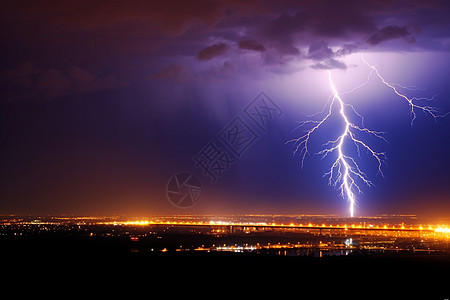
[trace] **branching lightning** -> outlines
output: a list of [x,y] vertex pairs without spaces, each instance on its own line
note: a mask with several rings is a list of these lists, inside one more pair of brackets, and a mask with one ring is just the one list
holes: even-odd
[[[345,103],[339,94],[332,79],[331,71],[328,71],[328,78],[331,91],[331,95],[322,111],[311,116],[309,120],[299,122],[298,128],[310,128],[305,130],[305,134],[297,138],[287,141],[287,143],[293,143],[295,148],[294,155],[298,153],[301,158],[301,167],[303,168],[306,155],[310,155],[310,140],[312,135],[329,120],[333,113],[337,110],[344,125],[342,131],[336,139],[330,140],[323,145],[324,149],[317,153],[324,158],[330,155],[335,155],[335,159],[328,171],[323,176],[328,178],[328,184],[338,189],[342,197],[346,199],[349,204],[350,216],[354,217],[354,208],[356,205],[355,193],[361,193],[361,185],[373,186],[367,175],[362,171],[356,160],[349,153],[347,144],[353,144],[359,157],[362,149],[366,150],[377,163],[378,167],[378,172],[383,176],[382,167],[386,158],[385,153],[376,151],[358,136],[371,136],[386,142],[388,141],[383,137],[384,132],[375,131],[367,128],[364,124],[364,119],[351,104]],[[415,112],[420,111],[431,116],[435,119],[439,117],[443,117],[449,114],[441,115],[437,109],[429,105],[423,106],[416,103],[423,100],[430,101],[434,100],[435,96],[428,98],[409,97],[399,91],[400,89],[411,90],[420,90],[416,87],[408,87],[386,81],[381,75],[376,67],[370,64],[361,56],[363,62],[369,67],[370,71],[365,82],[349,91],[341,94],[347,94],[365,86],[370,81],[371,77],[375,74],[385,86],[389,88],[399,97],[407,102],[410,108],[412,126],[417,116]],[[351,120],[349,112],[352,112],[357,118],[356,122]],[[324,116],[319,120],[314,120],[315,117],[320,115]]]
[[406,87],[398,84],[392,83],[387,82],[380,74],[377,68],[366,61],[362,55],[361,57],[362,61],[373,71],[374,71],[377,76],[383,84],[390,88],[396,95],[402,98],[408,102],[410,108],[410,112],[412,117],[411,121],[411,125],[414,125],[414,120],[415,122],[417,116],[415,111],[421,111],[432,116],[436,120],[437,118],[444,117],[448,114],[440,115],[438,109],[434,107],[430,106],[422,106],[415,103],[422,100],[431,101],[435,99],[436,95],[430,98],[423,97],[419,98],[415,97],[410,98],[403,94],[398,91],[398,87],[408,90],[418,90],[418,87]]

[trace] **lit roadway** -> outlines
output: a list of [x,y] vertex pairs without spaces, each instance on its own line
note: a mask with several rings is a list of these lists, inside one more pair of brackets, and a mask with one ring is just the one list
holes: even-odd
[[125,222],[111,222],[107,224],[120,225],[130,225],[153,226],[162,225],[160,226],[195,227],[226,227],[231,228],[236,227],[267,228],[282,228],[324,230],[342,230],[387,231],[432,232],[448,232],[448,228],[444,228],[420,227],[390,226],[384,225],[381,226],[377,225],[376,226],[370,225],[366,226],[356,225],[334,225],[292,224],[259,223],[246,223],[220,222],[173,222],[165,221],[167,222],[151,221],[127,221]]

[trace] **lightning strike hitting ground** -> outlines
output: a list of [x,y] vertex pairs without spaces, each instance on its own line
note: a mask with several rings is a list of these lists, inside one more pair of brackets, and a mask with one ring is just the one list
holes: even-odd
[[[331,71],[328,71],[328,76],[330,87],[332,94],[322,111],[309,117],[312,119],[300,122],[298,128],[311,125],[301,137],[287,141],[287,143],[293,143],[295,147],[294,155],[299,152],[301,157],[301,167],[303,168],[304,162],[306,155],[310,153],[309,145],[311,136],[331,117],[337,105],[340,117],[345,127],[338,137],[323,144],[324,149],[318,152],[324,158],[331,154],[335,154],[336,158],[328,171],[323,175],[328,178],[328,184],[338,188],[340,195],[346,199],[349,204],[350,217],[354,217],[354,208],[356,204],[355,193],[361,193],[361,184],[372,186],[373,184],[361,169],[356,160],[348,152],[348,148],[347,144],[353,144],[360,158],[361,148],[366,150],[378,164],[378,171],[383,177],[382,166],[386,157],[385,153],[376,151],[361,139],[356,137],[357,133],[363,136],[372,136],[383,141],[388,142],[383,136],[383,132],[371,130],[365,127],[363,116],[358,113],[352,105],[345,103],[339,94],[332,80]],[[411,111],[411,125],[413,125],[417,116],[415,111],[421,111],[432,116],[434,119],[445,116],[449,113],[440,116],[436,108],[429,106],[422,106],[416,103],[423,100],[429,101],[434,100],[434,96],[430,98],[410,98],[400,92],[398,88],[409,90],[419,90],[415,87],[407,87],[392,83],[387,82],[380,74],[376,67],[370,64],[361,56],[363,62],[371,69],[365,82],[349,91],[342,94],[348,94],[366,85],[369,81],[374,73],[381,81],[385,85],[394,91],[397,96],[407,101]],[[351,113],[357,116],[358,124],[350,120]],[[312,120],[316,115],[325,115],[321,120]]]

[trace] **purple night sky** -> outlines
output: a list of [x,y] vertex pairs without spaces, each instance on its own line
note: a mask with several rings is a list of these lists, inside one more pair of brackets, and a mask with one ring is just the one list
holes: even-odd
[[[347,204],[322,176],[330,165],[315,154],[329,138],[336,137],[332,126],[323,128],[312,142],[314,150],[301,169],[300,158],[286,142],[302,134],[301,129],[294,130],[305,117],[321,111],[331,93],[327,70],[331,72],[337,89],[343,93],[365,82],[370,70],[361,60],[361,54],[390,82],[417,88],[404,91],[410,97],[435,97],[429,105],[439,108],[443,114],[450,111],[450,4],[445,0],[409,1],[254,0],[130,1],[6,1],[0,13],[0,77],[0,214],[150,214],[234,213],[347,214]],[[358,195],[357,215],[396,213],[450,216],[450,116],[435,119],[419,111],[413,127],[408,105],[375,77],[371,77],[367,85],[342,97],[364,116],[367,127],[384,132],[388,142],[372,141],[375,149],[386,152],[387,160],[383,166],[384,178],[378,174],[376,164],[363,152],[361,166],[375,185]],[[220,132],[240,116],[258,137],[239,157],[226,152],[235,160],[214,184],[192,160],[212,139],[219,145]],[[200,201],[192,208],[180,209],[169,203],[166,194],[167,183],[172,176],[182,171],[194,173],[202,182],[203,192]],[[283,112],[260,129],[249,119],[244,109],[263,91]]]

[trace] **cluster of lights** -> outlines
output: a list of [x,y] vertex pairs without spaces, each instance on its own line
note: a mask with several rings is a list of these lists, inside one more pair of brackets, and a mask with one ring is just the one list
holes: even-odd
[[[311,228],[315,229],[319,228],[348,229],[366,229],[381,230],[385,229],[394,230],[405,230],[428,231],[438,233],[450,234],[450,227],[441,225],[437,226],[429,225],[425,227],[421,225],[417,226],[409,226],[407,227],[403,224],[399,226],[385,224],[381,225],[365,224],[366,225],[356,224],[335,224],[337,225],[321,223],[323,224],[315,224],[309,223],[305,224],[299,223],[300,224],[291,223],[287,224],[281,223],[251,222],[212,221],[206,222],[200,221],[196,222],[188,221],[172,221],[150,220],[129,220],[125,221],[96,222],[95,224],[100,225],[129,226],[147,226],[158,225],[181,226],[225,226],[248,227],[283,227],[287,228],[291,227],[302,228]],[[28,222],[19,222],[19,224],[23,226],[30,225],[59,225],[59,222],[37,222],[35,220]],[[3,225],[13,225],[9,222],[7,223],[3,223]]]
[[385,225],[374,225],[370,224],[366,225],[347,224],[339,225],[325,224],[315,225],[311,223],[305,224],[296,224],[292,223],[288,224],[282,224],[259,222],[251,222],[247,223],[237,222],[237,223],[225,221],[196,222],[187,222],[167,221],[163,222],[159,221],[139,220],[133,221],[123,221],[105,222],[99,223],[105,225],[141,226],[158,225],[175,225],[184,226],[182,225],[191,226],[195,225],[202,226],[240,226],[249,227],[256,226],[279,227],[303,227],[323,228],[348,229],[371,229],[375,230],[380,229],[380,230],[387,229],[427,231],[433,231],[437,233],[441,233],[450,234],[450,227],[442,226],[434,227],[430,225],[427,227],[420,226],[416,227],[411,226],[407,227],[403,225],[399,226],[391,225],[393,226]]
[[435,232],[442,233],[450,234],[450,228],[446,227],[437,227],[435,230]]

